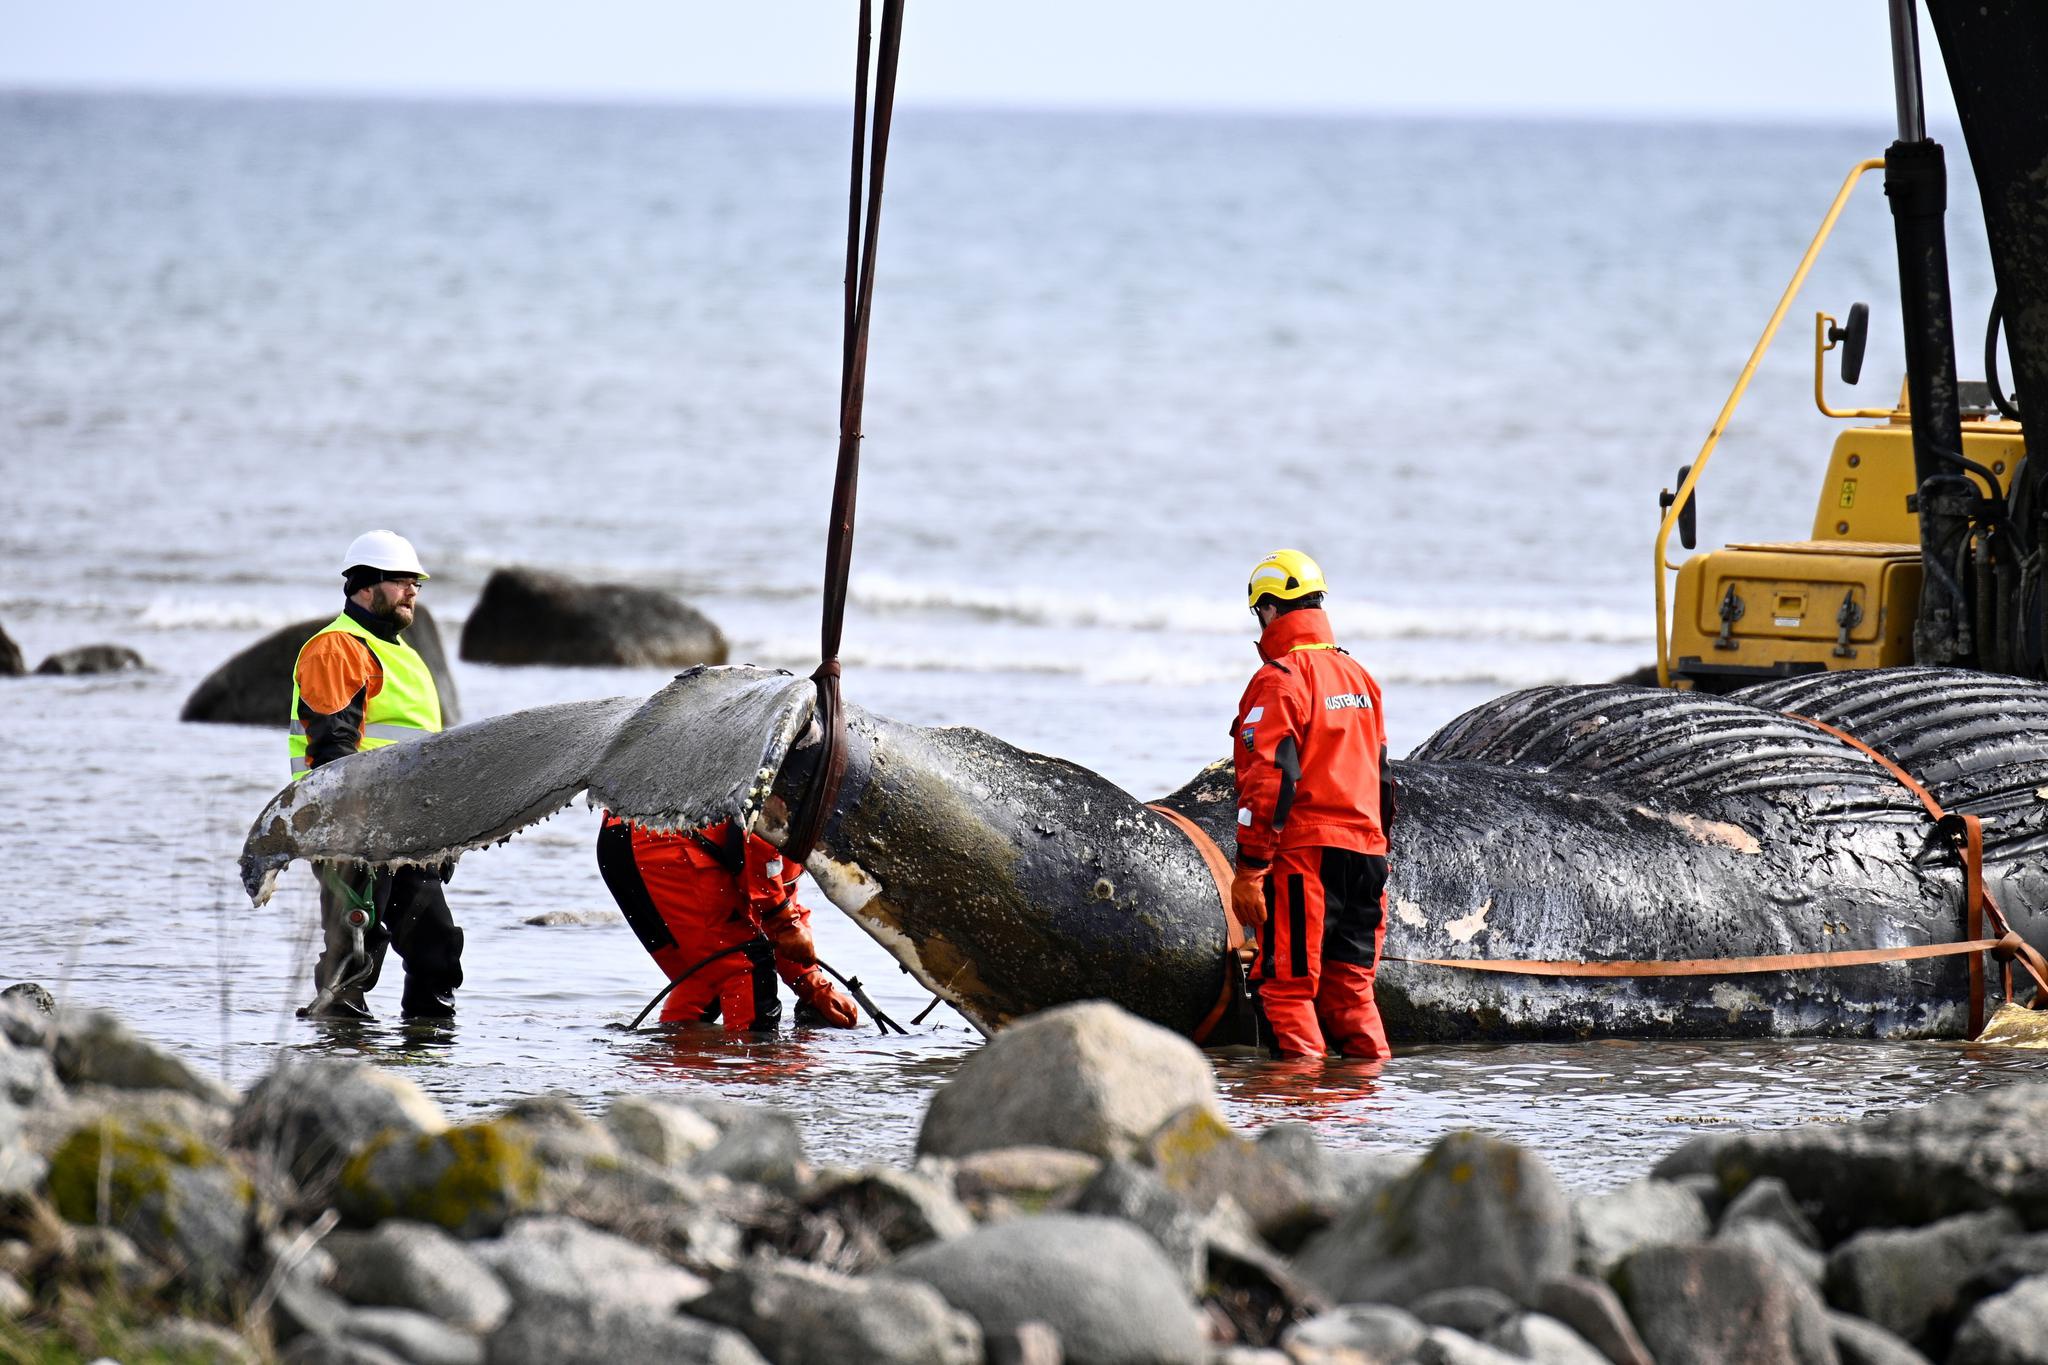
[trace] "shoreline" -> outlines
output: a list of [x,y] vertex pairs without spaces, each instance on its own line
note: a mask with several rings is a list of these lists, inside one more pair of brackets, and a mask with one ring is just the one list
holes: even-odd
[[1619,1188],[1570,1196],[1538,1153],[1480,1132],[1452,1132],[1422,1156],[1325,1148],[1304,1122],[1235,1133],[1218,1109],[1215,1069],[1193,1045],[1104,1004],[1072,1005],[1024,1020],[973,1054],[929,1097],[913,1162],[852,1168],[812,1165],[797,1121],[772,1107],[622,1094],[597,1118],[560,1096],[532,1095],[456,1125],[405,1076],[353,1060],[288,1061],[237,1096],[99,1010],[46,1011],[48,997],[18,986],[0,999],[0,1343],[19,1360],[98,1351],[128,1361],[540,1362],[664,1357],[711,1361],[1178,1361],[1239,1365],[1351,1361],[2034,1361],[2024,1328],[2048,1305],[2048,1083],[1990,1087],[1870,1120],[1696,1135]]

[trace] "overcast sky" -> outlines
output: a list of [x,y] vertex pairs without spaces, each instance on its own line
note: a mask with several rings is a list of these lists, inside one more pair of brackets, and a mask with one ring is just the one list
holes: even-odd
[[[1445,0],[1399,4],[1350,0],[910,0],[901,91],[905,101],[1059,107],[1359,110],[1870,121],[1892,131],[1886,0],[1727,0],[1679,5],[1657,0]],[[852,0],[115,0],[0,0],[0,86],[238,90],[681,101],[841,101],[850,80]],[[1926,37],[1930,113],[1954,117],[1931,34]]]

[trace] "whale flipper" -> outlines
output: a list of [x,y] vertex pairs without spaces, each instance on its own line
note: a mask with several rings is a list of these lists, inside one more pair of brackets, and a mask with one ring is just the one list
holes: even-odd
[[752,821],[790,744],[809,722],[814,690],[808,680],[758,669],[709,667],[689,670],[650,698],[622,697],[558,704],[501,716],[327,764],[284,788],[255,820],[239,861],[244,885],[257,905],[268,899],[277,875],[295,858],[356,862],[374,867],[446,863],[468,850],[497,842],[557,811],[585,790],[615,813],[658,828],[692,828],[730,818]]

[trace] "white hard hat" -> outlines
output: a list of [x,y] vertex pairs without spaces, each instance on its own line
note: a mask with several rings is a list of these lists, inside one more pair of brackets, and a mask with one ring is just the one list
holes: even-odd
[[429,576],[423,568],[411,543],[403,537],[389,530],[372,530],[359,535],[348,547],[341,569],[343,575],[356,566],[365,566],[393,573],[416,574],[422,581]]

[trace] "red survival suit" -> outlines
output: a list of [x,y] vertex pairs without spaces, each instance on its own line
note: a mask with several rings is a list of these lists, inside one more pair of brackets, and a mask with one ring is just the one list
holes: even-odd
[[794,898],[801,869],[763,839],[727,821],[697,832],[651,831],[607,814],[597,842],[601,873],[637,937],[670,979],[690,973],[666,998],[661,1015],[663,1022],[720,1020],[729,1031],[773,1031],[780,1023],[777,976],[827,1023],[848,1028],[859,1022],[857,1009],[819,967],[809,928],[809,911]]
[[1233,730],[1239,878],[1264,872],[1265,929],[1252,974],[1279,1053],[1290,1056],[1322,1056],[1331,1047],[1350,1057],[1385,1058],[1390,1053],[1374,998],[1374,980],[1385,931],[1386,831],[1393,815],[1379,689],[1365,668],[1334,645],[1326,612],[1306,607],[1279,615],[1259,638],[1262,665],[1244,691]]

